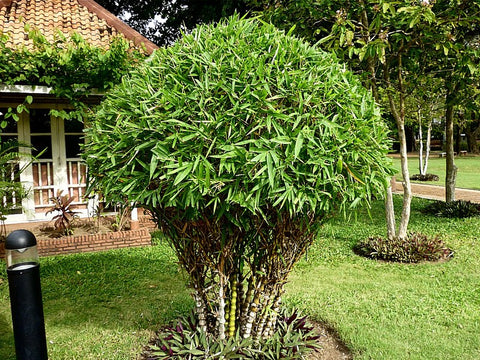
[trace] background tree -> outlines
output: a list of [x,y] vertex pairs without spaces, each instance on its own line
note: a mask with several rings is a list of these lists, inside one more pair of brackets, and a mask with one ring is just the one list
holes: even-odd
[[238,331],[242,337],[258,339],[268,337],[274,332],[284,285],[292,268],[312,242],[320,226],[332,213],[368,203],[371,197],[382,193],[388,176],[392,174],[391,162],[386,156],[390,143],[378,109],[369,93],[353,75],[338,64],[333,56],[281,32],[270,24],[234,17],[216,26],[201,26],[171,47],[158,50],[143,68],[136,70],[108,95],[88,129],[85,156],[93,179],[90,188],[98,188],[112,199],[125,197],[154,213],[160,227],[169,238],[182,266],[189,273],[200,328],[221,339],[232,336]]
[[465,126],[465,131],[467,142],[467,147],[468,151],[474,154],[480,154],[480,148],[477,139],[480,138],[480,115],[476,112],[471,114],[471,118],[469,122]]
[[455,113],[462,104],[472,103],[478,94],[477,90],[478,84],[479,56],[478,35],[480,31],[480,2],[465,0],[452,1],[442,0],[424,1],[434,12],[435,18],[424,31],[426,40],[426,51],[430,56],[431,71],[443,80],[446,94],[445,103],[446,166],[445,197],[447,202],[455,200],[455,184],[457,168],[454,163],[454,133]]
[[165,45],[172,44],[180,35],[182,30],[192,30],[197,24],[214,22],[233,14],[234,12],[243,13],[247,10],[243,0],[200,1],[194,0],[153,0],[135,1],[127,0],[122,2],[111,0],[99,0],[98,3],[114,14],[118,16],[129,25],[158,45]]
[[[280,27],[289,27],[298,22],[300,13],[307,13],[306,19],[301,28],[300,33],[312,42],[322,37],[323,46],[333,50],[355,70],[364,74],[366,86],[370,88],[376,99],[381,102],[378,92],[383,87],[387,100],[384,105],[396,121],[400,145],[404,183],[404,200],[401,220],[398,231],[392,231],[395,227],[391,203],[387,201],[388,236],[405,237],[409,218],[409,206],[411,195],[406,164],[406,147],[405,124],[406,104],[409,84],[420,74],[429,74],[443,80],[446,93],[446,103],[445,110],[447,138],[447,200],[451,200],[454,193],[453,132],[453,121],[455,108],[460,100],[461,90],[471,87],[475,80],[478,45],[474,35],[478,33],[479,15],[479,3],[470,1],[429,0],[413,1],[368,0],[354,1],[344,0],[336,2],[329,0],[317,1],[303,0],[299,2],[287,1],[248,1],[257,5],[263,4],[264,16]],[[331,35],[321,37],[329,31]]]
[[441,119],[444,111],[445,96],[443,92],[443,81],[430,75],[422,75],[422,74],[409,83],[409,94],[406,100],[406,122],[413,128],[417,130],[418,147],[416,149],[418,152],[418,161],[419,175],[426,177],[428,169],[428,163],[431,147],[432,129],[435,121]]
[[347,3],[336,12],[336,22],[333,26],[331,34],[322,40],[324,44],[345,59],[352,58],[358,59],[358,64],[367,74],[366,84],[370,88],[376,99],[380,102],[379,90],[381,89],[386,101],[386,105],[395,120],[399,140],[404,193],[401,218],[398,228],[396,228],[391,187],[387,188],[386,209],[388,238],[406,239],[410,214],[410,206],[412,197],[407,157],[407,140],[405,128],[406,115],[407,111],[406,103],[409,92],[409,85],[420,69],[419,62],[422,55],[424,24],[429,24],[434,17],[430,7],[423,4],[411,6],[410,2],[370,1],[362,1]]

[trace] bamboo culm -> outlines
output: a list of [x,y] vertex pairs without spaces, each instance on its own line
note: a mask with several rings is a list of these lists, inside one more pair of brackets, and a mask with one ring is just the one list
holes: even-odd
[[218,294],[219,298],[218,309],[217,319],[218,325],[218,336],[220,340],[224,340],[226,336],[225,333],[225,301],[224,297],[225,283],[224,276],[220,271],[219,276],[219,285]]
[[236,318],[237,296],[237,283],[234,275],[232,278],[230,282],[230,290],[231,288],[230,301],[229,317],[228,326],[228,335],[229,337],[233,337],[235,333],[236,328],[235,325]]

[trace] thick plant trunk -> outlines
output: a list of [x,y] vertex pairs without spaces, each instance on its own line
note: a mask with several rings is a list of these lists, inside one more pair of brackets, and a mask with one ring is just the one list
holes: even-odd
[[206,332],[207,330],[206,315],[206,307],[204,302],[200,295],[198,289],[197,291],[196,287],[193,295],[195,303],[195,311],[199,321],[199,327],[201,331]]
[[449,93],[446,100],[446,123],[445,127],[446,137],[446,168],[445,191],[445,198],[446,202],[450,202],[455,201],[455,188],[457,168],[454,162],[454,114],[453,95]]
[[222,272],[219,272],[219,286],[218,293],[219,299],[218,304],[218,337],[221,341],[222,340],[226,338],[225,327],[226,320],[225,317],[225,292],[226,286],[225,281],[225,277]]
[[261,340],[272,336],[277,329],[277,319],[280,307],[284,284],[292,268],[304,255],[307,249],[312,243],[323,218],[313,216],[309,219],[293,218],[288,214],[279,215],[272,209],[267,222],[263,217],[252,215],[250,221],[251,229],[248,234],[241,228],[231,223],[226,219],[222,221],[211,220],[206,216],[202,219],[185,222],[167,212],[159,212],[155,216],[169,220],[158,224],[162,230],[169,235],[181,265],[190,276],[199,329],[221,340],[237,336]]

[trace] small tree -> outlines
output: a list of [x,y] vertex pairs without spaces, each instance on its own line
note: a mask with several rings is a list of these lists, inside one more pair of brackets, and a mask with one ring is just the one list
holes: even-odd
[[[409,95],[406,99],[406,122],[418,129],[418,166],[420,179],[428,179],[427,173],[430,150],[432,131],[435,119],[441,119],[444,108],[444,102],[443,83],[437,79],[431,76],[420,76],[409,83]],[[426,134],[423,132],[426,127]]]
[[393,170],[386,154],[389,148],[388,133],[370,94],[352,74],[344,70],[332,55],[257,20],[234,17],[216,26],[201,26],[171,47],[157,51],[141,69],[136,70],[108,95],[88,129],[85,155],[92,178],[90,188],[98,188],[112,199],[128,198],[151,211],[175,250],[181,265],[189,273],[200,327],[220,339],[234,335],[238,330],[243,337],[265,338],[273,334],[287,276],[312,242],[319,227],[332,213],[359,205],[382,193]]

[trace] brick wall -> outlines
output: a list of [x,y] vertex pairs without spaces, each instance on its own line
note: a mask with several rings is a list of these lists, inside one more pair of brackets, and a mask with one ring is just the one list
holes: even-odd
[[[72,236],[68,236],[56,239],[38,239],[38,248],[39,256],[44,256],[64,254],[88,252],[101,251],[128,247],[147,246],[151,246],[151,237],[147,228],[141,228],[140,229],[99,234]],[[5,257],[3,242],[0,247],[0,253],[1,259]]]
[[139,216],[138,220],[141,228],[146,228],[151,232],[157,230],[158,230],[157,224],[155,223],[149,215],[142,215],[140,216]]

